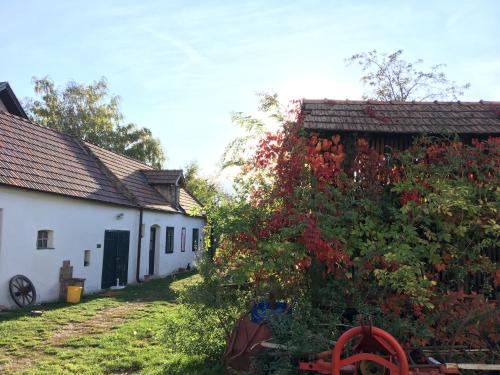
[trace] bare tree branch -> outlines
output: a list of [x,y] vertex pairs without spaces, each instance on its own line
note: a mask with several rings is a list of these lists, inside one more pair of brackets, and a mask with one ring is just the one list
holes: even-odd
[[366,99],[406,101],[411,100],[421,101],[432,98],[437,99],[451,99],[456,100],[464,91],[470,87],[469,83],[461,85],[447,79],[446,74],[440,70],[446,65],[442,64],[431,66],[428,71],[417,70],[416,66],[423,63],[422,59],[411,62],[401,59],[403,50],[398,50],[391,54],[379,53],[375,50],[367,52],[359,53],[346,59],[347,65],[358,63],[364,74],[360,79],[368,89],[362,96]]

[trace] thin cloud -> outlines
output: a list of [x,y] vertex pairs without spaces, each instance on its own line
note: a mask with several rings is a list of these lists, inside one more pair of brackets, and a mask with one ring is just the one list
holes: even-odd
[[167,43],[176,49],[180,52],[185,55],[189,63],[199,64],[203,62],[207,59],[201,54],[193,47],[188,43],[173,36],[163,32],[159,32],[148,28],[142,28],[142,30],[160,40]]

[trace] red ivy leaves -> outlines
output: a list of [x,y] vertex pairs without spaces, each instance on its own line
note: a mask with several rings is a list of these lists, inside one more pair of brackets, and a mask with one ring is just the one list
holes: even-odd
[[409,202],[413,202],[417,204],[421,204],[423,201],[423,199],[420,194],[416,189],[410,189],[412,190],[403,191],[400,198],[400,204],[403,206],[407,204]]
[[389,124],[392,122],[390,117],[389,117],[386,115],[381,114],[375,110],[373,106],[369,106],[365,107],[365,112],[368,116],[377,120],[385,124]]
[[322,238],[320,229],[317,227],[315,218],[310,214],[307,218],[307,225],[302,234],[299,240],[305,247],[311,255],[315,256],[317,260],[324,262],[327,267],[327,273],[335,273],[338,269],[340,265],[345,266],[350,264],[350,259],[339,242],[335,240],[327,241]]
[[341,171],[342,164],[345,158],[344,147],[340,142],[340,135],[335,135],[330,138],[332,139],[320,138],[319,139],[317,134],[312,134],[309,141],[309,145],[306,150],[306,157],[305,159],[308,163],[314,176],[315,176],[319,184],[319,189],[323,191],[327,184],[332,183],[336,186],[340,187],[341,183],[339,178]]

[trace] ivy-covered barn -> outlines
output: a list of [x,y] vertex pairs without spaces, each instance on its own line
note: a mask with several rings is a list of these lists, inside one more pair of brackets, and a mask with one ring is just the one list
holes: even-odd
[[489,136],[500,136],[500,102],[414,102],[354,101],[347,100],[343,101],[326,99],[320,100],[304,99],[302,104],[303,126],[306,130],[326,135],[333,133],[343,135],[347,134],[365,138],[369,141],[369,145],[380,153],[387,153],[393,150],[403,150],[409,147],[414,137],[424,134],[439,136],[448,136],[457,135],[468,143],[473,138],[485,139]]

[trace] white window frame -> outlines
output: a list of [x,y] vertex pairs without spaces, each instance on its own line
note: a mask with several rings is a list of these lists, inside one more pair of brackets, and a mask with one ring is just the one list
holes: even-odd
[[37,231],[36,248],[37,250],[41,250],[54,249],[54,232],[51,230],[46,229],[42,229]]

